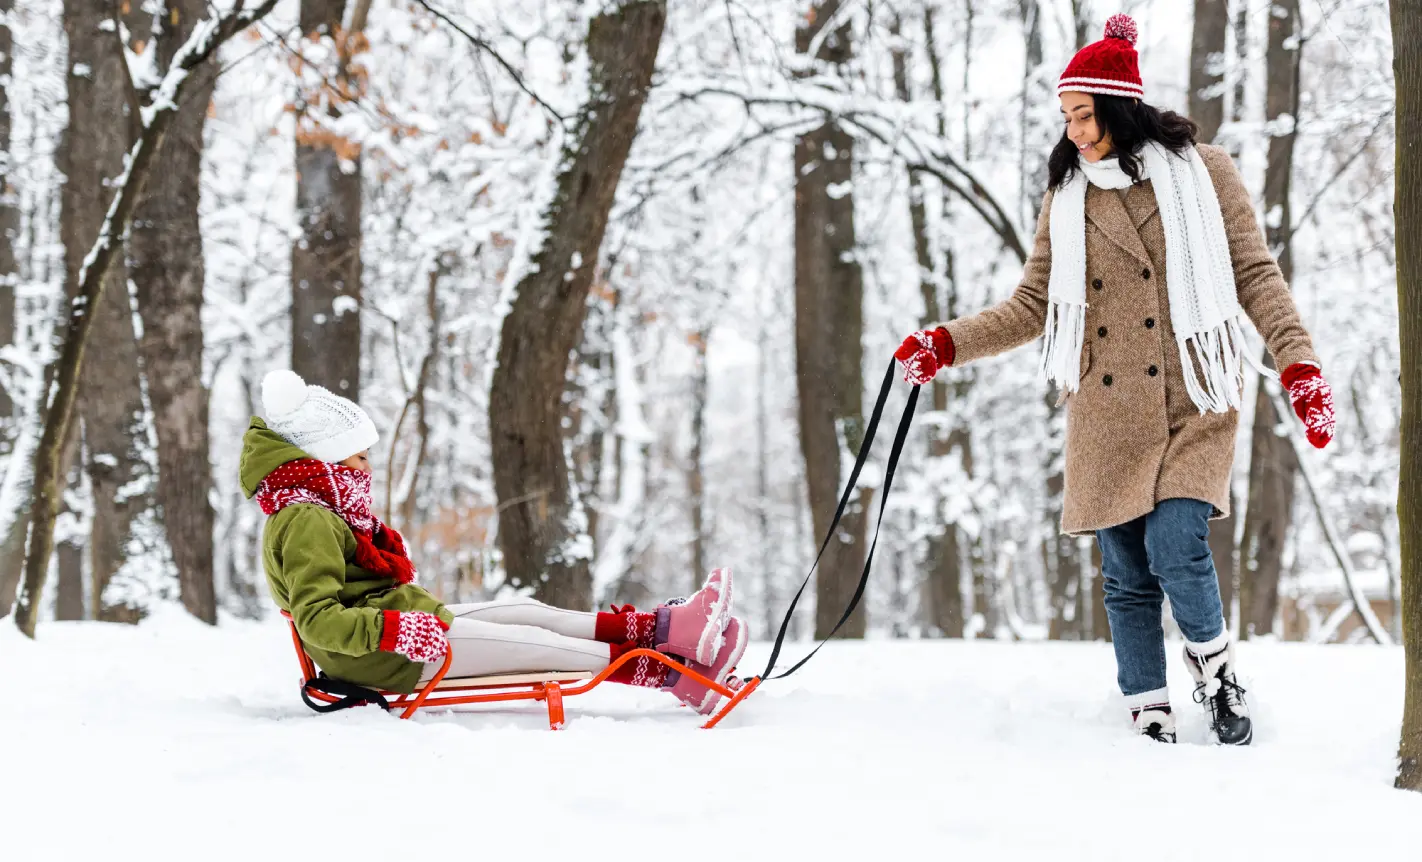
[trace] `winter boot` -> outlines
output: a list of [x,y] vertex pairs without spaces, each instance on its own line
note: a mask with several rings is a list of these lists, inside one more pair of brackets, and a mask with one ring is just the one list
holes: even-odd
[[712,571],[704,587],[685,600],[674,600],[658,608],[655,633],[655,648],[665,653],[683,656],[702,665],[711,665],[716,662],[722,639],[723,632],[727,629],[731,611],[732,585],[731,569],[719,568]]
[[1246,691],[1237,683],[1233,661],[1233,646],[1226,633],[1222,638],[1223,646],[1216,642],[1205,644],[1185,644],[1184,657],[1188,668],[1196,683],[1194,700],[1204,705],[1210,716],[1211,728],[1220,743],[1226,745],[1248,745],[1252,740],[1252,724],[1244,696]]
[[[716,682],[734,690],[740,687],[738,680],[731,676],[748,643],[748,638],[745,628],[739,619],[731,618],[725,629],[724,638],[714,663],[709,666],[690,659],[687,663],[692,670]],[[709,715],[714,711],[721,697],[719,693],[685,675],[673,670],[668,676],[665,686],[675,696],[701,715]]]
[[1176,725],[1170,705],[1166,704],[1131,710],[1136,733],[1158,742],[1176,743]]
[[1130,711],[1134,728],[1137,733],[1159,742],[1176,743],[1176,727],[1169,700],[1168,689],[1162,688],[1155,690],[1125,696],[1125,704]]

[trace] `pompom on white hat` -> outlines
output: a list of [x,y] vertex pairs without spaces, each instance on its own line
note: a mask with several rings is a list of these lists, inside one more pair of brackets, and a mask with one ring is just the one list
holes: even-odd
[[327,462],[339,462],[369,448],[379,440],[378,433],[368,414],[358,405],[319,386],[306,384],[295,372],[283,369],[267,373],[262,382],[262,399],[268,427],[292,444],[316,459]]

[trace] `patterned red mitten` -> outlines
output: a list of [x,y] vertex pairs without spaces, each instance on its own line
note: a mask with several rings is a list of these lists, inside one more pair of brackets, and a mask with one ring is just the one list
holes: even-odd
[[1293,408],[1305,427],[1308,440],[1316,448],[1323,449],[1334,435],[1335,425],[1334,403],[1331,388],[1316,366],[1304,363],[1294,363],[1281,374],[1281,381],[1288,391]]
[[433,662],[441,660],[448,650],[448,642],[444,633],[449,627],[435,614],[423,611],[407,611],[384,610],[383,615],[383,629],[379,650],[398,653],[414,662]]
[[952,365],[955,351],[952,339],[945,327],[939,327],[933,330],[920,330],[907,337],[895,353],[906,381],[914,385],[922,385],[930,383],[940,368]]

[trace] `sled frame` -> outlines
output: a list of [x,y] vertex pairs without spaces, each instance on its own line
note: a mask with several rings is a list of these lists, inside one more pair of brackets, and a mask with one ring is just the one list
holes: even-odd
[[[413,694],[374,689],[388,700],[392,711],[400,709],[400,719],[409,719],[420,709],[530,700],[546,704],[550,730],[561,730],[566,724],[563,698],[587,693],[605,681],[627,662],[643,657],[657,661],[720,694],[727,702],[702,725],[703,730],[714,728],[758,687],[761,681],[759,677],[748,679],[738,691],[717,683],[674,659],[651,649],[640,648],[626,652],[596,675],[585,672],[557,672],[454,678],[446,678],[453,656],[452,644],[438,672]],[[319,676],[316,665],[305,649],[290,613],[283,609],[302,672],[301,688],[312,698],[327,703],[339,701],[340,697],[306,687]]]

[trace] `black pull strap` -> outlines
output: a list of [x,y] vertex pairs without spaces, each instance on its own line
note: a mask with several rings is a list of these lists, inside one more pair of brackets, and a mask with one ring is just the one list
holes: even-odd
[[919,387],[913,386],[900,422],[886,466],[878,519],[860,579],[852,599],[831,632],[807,655],[780,675],[772,675],[796,607],[837,529],[869,455],[888,396],[894,383],[896,360],[891,360],[864,434],[864,438],[829,529],[808,574],[793,597],[779,630],[766,668],[762,675],[763,679],[780,679],[792,674],[812,658],[838,631],[853,613],[865,592],[884,514],[896,469],[915,410]]
[[[365,704],[375,704],[388,712],[390,706],[382,694],[376,691],[362,686],[329,677],[323,674],[302,684],[301,698],[308,707],[319,713],[329,713]],[[329,703],[316,700],[310,696],[311,690],[340,697],[339,700]]]

